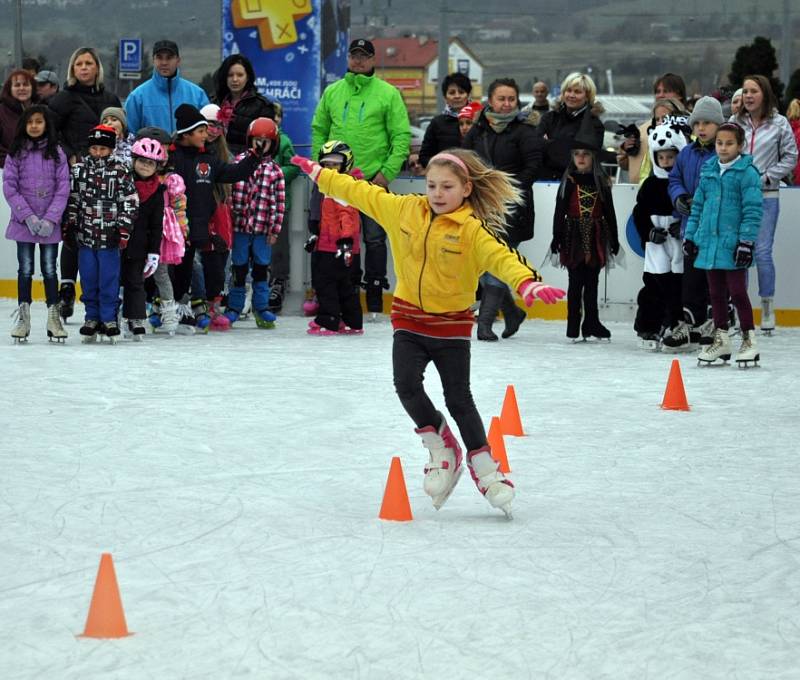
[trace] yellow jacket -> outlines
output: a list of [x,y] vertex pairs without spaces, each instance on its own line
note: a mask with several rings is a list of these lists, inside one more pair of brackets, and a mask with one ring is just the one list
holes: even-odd
[[487,271],[508,283],[516,291],[521,283],[529,279],[541,281],[541,277],[522,255],[501,241],[474,215],[467,201],[455,212],[436,216],[432,211],[426,196],[392,194],[377,186],[329,169],[323,169],[318,176],[318,185],[323,194],[342,199],[377,221],[385,230],[389,238],[397,281],[396,296],[430,313],[456,312],[466,309],[474,302],[474,295],[479,276]]

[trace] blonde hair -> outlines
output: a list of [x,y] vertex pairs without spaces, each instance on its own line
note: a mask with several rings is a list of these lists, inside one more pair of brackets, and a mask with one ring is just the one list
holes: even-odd
[[76,85],[78,82],[74,72],[74,65],[78,58],[84,54],[88,54],[92,57],[96,64],[98,69],[97,75],[95,81],[95,87],[101,88],[104,83],[104,72],[103,67],[96,50],[90,47],[80,47],[74,51],[70,58],[68,66],[67,86],[71,87]]
[[489,230],[499,236],[506,235],[506,216],[518,206],[523,204],[524,200],[517,181],[510,174],[487,166],[475,152],[457,148],[447,149],[446,153],[457,157],[466,167],[468,173],[457,163],[442,157],[435,157],[430,160],[427,167],[439,166],[448,168],[465,184],[468,180],[472,185],[472,192],[468,199],[475,216],[482,221]]
[[572,87],[578,87],[584,90],[587,96],[587,102],[590,107],[594,104],[597,92],[596,86],[591,77],[580,72],[574,72],[567,75],[562,82],[561,87],[562,94],[559,101],[563,101],[563,92]]
[[796,120],[800,119],[800,99],[794,98],[796,99],[792,99],[787,108],[786,117],[790,120]]

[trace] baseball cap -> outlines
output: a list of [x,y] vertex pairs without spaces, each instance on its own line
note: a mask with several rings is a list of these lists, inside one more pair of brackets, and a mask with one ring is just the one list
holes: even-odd
[[35,77],[35,82],[42,84],[47,83],[55,85],[59,85],[59,80],[56,73],[53,71],[47,70],[39,71]]
[[179,56],[179,50],[177,45],[174,41],[168,40],[160,40],[154,43],[153,48],[152,54],[155,55],[160,52],[165,51],[169,52],[175,55],[175,56]]
[[348,53],[352,53],[356,51],[362,51],[369,56],[375,56],[375,49],[373,44],[371,41],[364,39],[356,39],[351,42],[348,49]]

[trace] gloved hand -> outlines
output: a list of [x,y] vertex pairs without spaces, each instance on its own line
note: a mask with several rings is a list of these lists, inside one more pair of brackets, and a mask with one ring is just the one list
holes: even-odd
[[123,250],[127,247],[130,236],[129,231],[122,229],[120,229],[119,234],[119,250]]
[[534,302],[537,297],[547,304],[553,304],[566,295],[566,291],[529,279],[519,285],[518,292],[526,306],[530,307]]
[[39,222],[38,235],[44,238],[47,238],[52,235],[55,228],[55,224],[51,221],[46,219],[41,219]]
[[143,278],[147,278],[153,275],[158,267],[160,258],[159,254],[151,253],[147,253],[147,260],[145,266],[143,270]]
[[650,232],[648,239],[651,243],[656,244],[662,244],[667,240],[668,230],[661,227],[653,227]]
[[353,253],[352,254],[353,242],[353,238],[344,238],[337,240],[337,251],[335,256],[338,258],[342,257],[345,266],[349,267],[352,261]]
[[746,268],[752,265],[754,254],[754,243],[747,241],[739,241],[736,248],[734,256],[735,258],[735,265],[738,267]]
[[677,220],[670,223],[668,230],[669,234],[674,238],[680,238],[681,234],[681,222]]
[[355,179],[359,180],[363,180],[365,177],[363,172],[360,168],[356,167],[355,167],[350,171],[350,175]]
[[688,257],[692,258],[696,257],[699,252],[699,248],[693,241],[689,240],[684,240],[682,248],[684,255]]
[[31,215],[24,220],[24,221],[32,236],[39,236],[40,222],[39,218],[34,215]]
[[312,181],[316,182],[318,176],[322,168],[319,164],[311,160],[295,154],[290,160],[290,162],[300,168]]
[[314,251],[318,237],[316,234],[312,234],[304,244],[304,249],[310,253]]
[[686,216],[690,216],[693,199],[689,194],[683,194],[676,199],[675,204],[675,208],[681,215]]

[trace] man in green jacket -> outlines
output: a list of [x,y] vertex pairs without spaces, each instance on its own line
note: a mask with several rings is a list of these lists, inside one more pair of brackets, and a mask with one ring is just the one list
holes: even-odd
[[[355,166],[361,169],[366,179],[385,188],[398,174],[409,153],[411,135],[407,109],[398,89],[375,76],[375,47],[369,40],[357,39],[351,42],[348,52],[348,71],[342,79],[326,88],[316,109],[312,122],[312,154],[316,158],[322,144],[331,139],[343,140],[353,150]],[[382,292],[389,287],[386,276],[387,260],[386,234],[378,223],[362,213],[362,230],[365,246],[365,284],[368,310],[374,316],[382,311]]]

